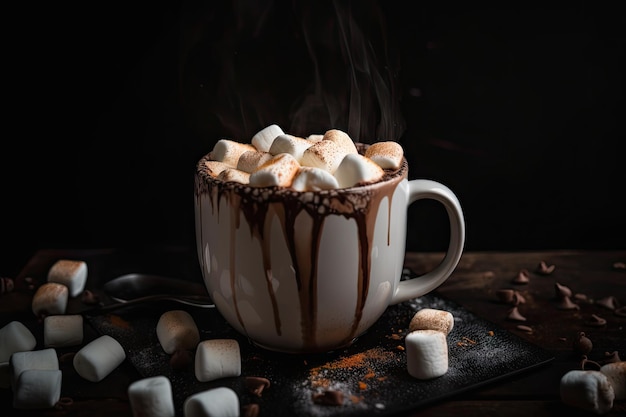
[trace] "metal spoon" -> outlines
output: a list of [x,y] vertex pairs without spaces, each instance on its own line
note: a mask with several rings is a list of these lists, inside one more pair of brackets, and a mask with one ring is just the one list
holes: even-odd
[[131,273],[113,279],[104,284],[103,291],[116,303],[98,307],[83,313],[88,314],[99,314],[106,313],[123,308],[160,301],[171,301],[194,307],[205,308],[214,308],[215,306],[209,296],[204,285],[184,280],[165,277],[151,274]]

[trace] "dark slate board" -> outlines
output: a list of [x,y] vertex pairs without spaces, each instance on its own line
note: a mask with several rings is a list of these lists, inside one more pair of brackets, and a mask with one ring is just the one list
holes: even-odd
[[[92,317],[88,319],[98,332],[116,338],[126,350],[128,359],[143,377],[166,375],[172,384],[177,415],[183,416],[183,400],[195,393],[220,386],[230,387],[238,393],[241,405],[255,403],[259,405],[261,416],[345,417],[371,415],[388,416],[417,408],[549,363],[554,358],[548,352],[476,316],[456,303],[441,296],[435,292],[414,300],[390,307],[373,327],[348,348],[324,354],[312,355],[296,355],[273,352],[257,347],[233,330],[216,310],[205,310],[169,303],[153,306],[119,311],[113,315]],[[239,341],[242,358],[242,376],[207,382],[197,382],[193,372],[193,365],[184,370],[173,371],[169,363],[170,356],[162,350],[154,331],[161,312],[182,307],[191,313],[200,329],[201,340],[216,338],[233,338]],[[448,336],[449,358],[449,371],[442,377],[425,381],[412,378],[406,370],[406,355],[402,349],[409,322],[415,313],[422,308],[432,308],[450,311],[455,319],[455,326]],[[312,393],[325,389],[342,390],[345,402],[339,406],[319,405],[312,402]],[[260,376],[271,380],[271,386],[258,397],[251,394],[244,385],[246,376]]]

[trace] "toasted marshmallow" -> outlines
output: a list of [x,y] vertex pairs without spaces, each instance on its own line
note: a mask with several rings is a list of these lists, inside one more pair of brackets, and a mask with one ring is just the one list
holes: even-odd
[[238,417],[240,414],[240,404],[238,395],[233,389],[226,387],[217,387],[196,393],[186,398],[183,404],[184,417],[205,417],[209,416],[232,417]]
[[78,314],[76,315],[54,315],[45,317],[43,322],[44,328],[44,345],[47,347],[62,347],[80,345],[83,341],[83,316]]
[[443,310],[424,308],[415,313],[409,324],[409,332],[417,330],[435,330],[443,332],[447,336],[454,326],[454,318],[450,312]]
[[243,184],[248,184],[250,175],[249,173],[233,168],[227,168],[220,173],[217,178],[223,181],[237,182]]
[[13,407],[17,409],[44,409],[54,407],[60,399],[62,380],[62,371],[58,369],[54,370],[28,369],[22,372],[17,379],[14,389],[13,403]]
[[276,155],[282,153],[287,153],[293,156],[297,161],[301,161],[304,151],[314,144],[313,142],[306,140],[306,139],[286,134],[276,136],[269,150],[269,154]]
[[251,142],[255,149],[259,151],[265,152],[269,152],[272,143],[277,136],[284,134],[284,131],[277,124],[273,124],[264,128],[258,132],[252,137]]
[[604,365],[600,368],[600,372],[606,375],[613,389],[615,397],[615,400],[626,400],[626,361],[608,363]]
[[156,417],[175,417],[175,411],[172,388],[170,380],[166,376],[158,375],[160,376],[148,377],[134,381],[129,386],[127,391],[129,400],[134,417],[141,417],[145,416]]
[[286,187],[290,186],[300,166],[297,160],[291,155],[286,153],[282,153],[275,156],[252,173],[250,174],[249,183],[251,186],[258,187],[277,186]]
[[403,156],[404,154],[403,149],[399,143],[392,141],[376,142],[369,146],[365,152],[365,156],[369,158],[382,168],[385,169],[399,169],[401,165]]
[[205,165],[207,173],[213,177],[218,177],[219,174],[226,169],[231,167],[227,164],[223,162],[210,160],[211,161],[205,161]]
[[191,350],[195,349],[200,340],[199,331],[197,326],[193,318],[187,311],[181,310],[170,310],[162,314],[157,322],[156,331],[157,337],[163,349],[166,353],[171,354],[178,350]]
[[354,154],[358,153],[354,142],[348,134],[340,130],[336,129],[333,129],[326,131],[323,137],[323,140],[328,140],[333,142],[337,144],[344,154]]
[[49,270],[47,278],[48,282],[54,282],[62,284],[69,288],[69,296],[74,297],[79,295],[83,292],[87,278],[87,265],[84,261],[76,260],[62,259],[55,262]]
[[0,340],[2,341],[0,344],[0,363],[8,362],[12,354],[16,352],[26,351],[30,351],[34,349],[36,345],[36,339],[32,332],[20,321],[11,321],[0,329]]
[[339,145],[332,141],[324,140],[317,142],[305,150],[300,161],[301,165],[321,168],[333,174],[346,154]]
[[211,160],[223,162],[233,168],[237,166],[240,155],[245,152],[250,150],[254,151],[255,149],[251,144],[242,143],[227,139],[220,139],[215,145],[211,153]]
[[253,151],[245,151],[239,158],[238,163],[236,168],[241,171],[251,173],[257,169],[262,165],[271,159],[273,155],[269,152]]
[[60,314],[64,314],[66,310],[68,301],[69,293],[68,287],[62,284],[54,282],[48,282],[41,285],[37,290],[33,296],[32,303],[32,311],[37,316],[43,316]]
[[560,394],[561,400],[564,404],[598,414],[604,414],[612,409],[615,396],[613,388],[607,376],[603,372],[592,370],[572,370],[563,375],[560,381]]
[[238,342],[234,339],[211,339],[200,342],[197,346],[196,350],[194,367],[196,379],[201,382],[211,381],[222,378],[241,375],[241,356]]
[[318,191],[339,188],[336,178],[324,169],[313,167],[301,166],[290,187],[297,191]]
[[78,351],[74,357],[73,362],[74,370],[83,378],[92,382],[99,382],[107,376],[125,360],[126,356],[123,348],[116,339],[108,335],[103,335],[87,344]]
[[17,383],[18,379],[23,372],[27,370],[59,370],[59,364],[57,354],[55,348],[48,348],[39,350],[20,352],[16,352],[11,356],[10,360],[11,384],[14,389],[17,388]]
[[376,181],[383,177],[384,173],[383,169],[367,157],[359,154],[347,154],[343,159],[337,168],[334,174],[336,178],[340,188],[344,188],[351,187],[359,183],[372,182]]
[[407,368],[410,375],[419,379],[432,379],[444,375],[448,370],[448,349],[446,335],[442,332],[435,330],[417,330],[407,334],[405,341],[406,348]]

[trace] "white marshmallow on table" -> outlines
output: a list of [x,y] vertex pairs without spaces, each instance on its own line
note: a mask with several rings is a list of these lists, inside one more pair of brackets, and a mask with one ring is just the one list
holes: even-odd
[[272,143],[277,136],[284,134],[284,131],[277,124],[273,124],[266,127],[259,131],[251,138],[251,143],[257,151],[268,152],[272,144]]
[[340,163],[334,173],[340,188],[348,188],[362,182],[373,182],[378,180],[384,176],[384,172],[382,168],[365,156],[358,154],[347,154]]
[[17,379],[14,390],[13,401],[13,407],[17,409],[42,409],[54,407],[60,399],[62,382],[62,370],[50,370],[30,369],[22,372]]
[[11,383],[14,389],[16,388],[16,384],[19,377],[25,370],[59,370],[59,363],[57,354],[55,348],[48,348],[39,350],[20,352],[15,352],[11,357],[9,363],[11,375]]
[[382,168],[385,169],[399,169],[401,165],[404,153],[402,147],[399,143],[392,141],[385,141],[381,142],[377,142],[370,145],[365,152],[365,156],[369,158]]
[[211,339],[200,342],[197,346],[196,350],[194,368],[196,378],[202,382],[211,381],[222,378],[237,376],[241,375],[241,358],[239,345],[237,341],[233,339]]
[[450,312],[443,310],[427,308],[423,308],[415,313],[410,322],[408,330],[411,332],[417,330],[435,330],[443,332],[447,336],[454,327],[454,320],[453,316]]
[[241,154],[238,161],[236,168],[241,171],[251,173],[257,169],[262,165],[271,159],[273,156],[271,153],[258,151],[247,151]]
[[170,380],[166,376],[158,375],[160,376],[148,377],[132,382],[129,386],[127,391],[132,412],[134,417],[175,417],[175,412],[172,389]]
[[237,182],[243,184],[248,184],[249,182],[250,174],[246,172],[233,168],[226,168],[216,177],[222,181],[233,182]]
[[86,284],[88,274],[88,270],[86,262],[78,260],[61,259],[55,262],[49,270],[47,278],[48,282],[56,282],[64,285],[68,288],[70,297],[76,297],[82,293]]
[[43,321],[44,331],[44,346],[49,347],[62,347],[80,345],[83,341],[83,319],[82,315],[74,314],[76,315],[53,315],[45,317]]
[[0,363],[4,362],[8,362],[13,353],[23,351],[30,351],[34,349],[37,343],[34,335],[22,322],[14,320],[0,328]]
[[301,161],[304,151],[314,144],[313,142],[306,140],[306,139],[286,134],[276,136],[269,150],[269,154],[276,155],[282,153],[287,153],[293,156],[297,161]]
[[157,337],[163,349],[166,353],[171,354],[179,350],[191,350],[195,349],[200,340],[199,331],[197,326],[193,318],[187,311],[181,310],[171,310],[163,313],[160,317],[157,323],[156,330]]
[[612,409],[615,395],[612,387],[607,376],[600,371],[590,370],[571,370],[562,376],[560,383],[560,394],[561,400],[564,404],[599,414],[604,414]]
[[335,189],[339,188],[336,178],[324,169],[313,167],[301,166],[298,171],[293,180],[290,187],[297,191],[318,191],[322,190]]
[[116,339],[108,335],[103,335],[92,341],[80,349],[75,355],[73,361],[74,368],[81,377],[92,382],[99,382],[107,376],[125,360],[126,356],[125,352],[123,348]]
[[300,166],[297,160],[291,155],[286,153],[282,153],[275,156],[260,167],[257,170],[250,174],[249,182],[250,186],[259,187],[277,186],[286,187],[290,186]]
[[435,378],[444,375],[448,370],[448,347],[445,333],[435,330],[417,330],[407,334],[405,338],[405,347],[407,362],[407,369],[410,375],[421,380]]
[[354,154],[359,153],[354,142],[348,134],[338,129],[331,129],[326,131],[323,137],[323,140],[328,140],[336,143],[344,154]]
[[235,391],[227,387],[218,387],[196,393],[186,398],[183,404],[184,413],[185,417],[240,417],[240,406],[239,399]]
[[626,400],[626,361],[619,361],[621,362],[616,362],[604,364],[599,371],[606,375],[612,387],[614,392],[615,400]]
[[224,162],[209,160],[204,163],[207,171],[210,176],[214,177],[218,177],[219,174],[224,170],[228,168],[233,168]]
[[300,161],[301,165],[321,168],[333,174],[346,154],[339,145],[332,141],[328,140],[322,140],[315,143],[305,150]]
[[33,296],[32,301],[32,311],[37,316],[64,314],[66,310],[69,296],[69,291],[66,285],[54,282],[46,282],[39,287]]
[[237,166],[240,155],[247,151],[254,151],[255,149],[252,145],[238,142],[227,139],[218,140],[210,154],[212,160],[222,162],[233,168]]

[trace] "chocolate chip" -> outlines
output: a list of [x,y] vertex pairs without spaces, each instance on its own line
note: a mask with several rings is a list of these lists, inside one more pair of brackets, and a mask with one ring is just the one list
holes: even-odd
[[526,300],[524,298],[518,291],[511,289],[501,289],[496,291],[496,297],[502,302],[506,304],[517,305],[525,303]]
[[557,305],[558,308],[562,310],[579,310],[580,306],[576,304],[571,301],[570,297],[564,297],[559,300],[559,301]]
[[532,327],[524,325],[518,325],[515,327],[519,330],[523,331],[527,333],[532,333],[533,331]]
[[576,336],[575,336],[573,340],[572,347],[575,353],[579,353],[583,355],[586,355],[590,353],[593,347],[592,341],[588,338],[584,332],[578,332]]
[[622,307],[621,307],[614,310],[614,314],[617,316],[624,317],[626,317],[626,306]]
[[541,261],[536,270],[537,273],[543,275],[550,275],[555,269],[555,265],[550,265],[548,266],[545,261]]
[[557,282],[556,284],[555,282],[555,291],[556,297],[560,299],[564,297],[570,297],[572,296],[572,292],[569,288],[569,287],[562,285]]
[[526,321],[526,318],[519,312],[518,307],[512,307],[514,308],[510,309],[507,315],[507,319],[515,321]]
[[530,280],[530,275],[528,271],[529,270],[523,269],[518,272],[518,274],[513,278],[512,282],[516,284],[527,284]]
[[626,263],[622,262],[615,262],[613,265],[613,269],[618,270],[626,270]]
[[325,390],[325,391],[313,393],[312,398],[313,402],[317,404],[324,405],[338,406],[343,404],[343,400],[344,396],[343,392],[335,390]]
[[610,310],[615,310],[615,309],[620,307],[619,303],[616,297],[614,296],[608,296],[595,301],[597,302],[594,303]]
[[14,289],[14,282],[11,278],[1,277],[0,280],[0,295],[3,294],[12,292]]
[[249,376],[245,378],[245,384],[250,393],[258,397],[261,397],[264,390],[270,387],[270,381],[263,377]]
[[595,327],[601,327],[605,325],[606,325],[607,321],[603,318],[594,314],[592,314],[590,319],[586,322],[587,325]]
[[605,352],[604,354],[604,358],[602,362],[603,363],[608,363],[621,362],[621,359],[618,353],[618,351],[614,351],[612,352]]

